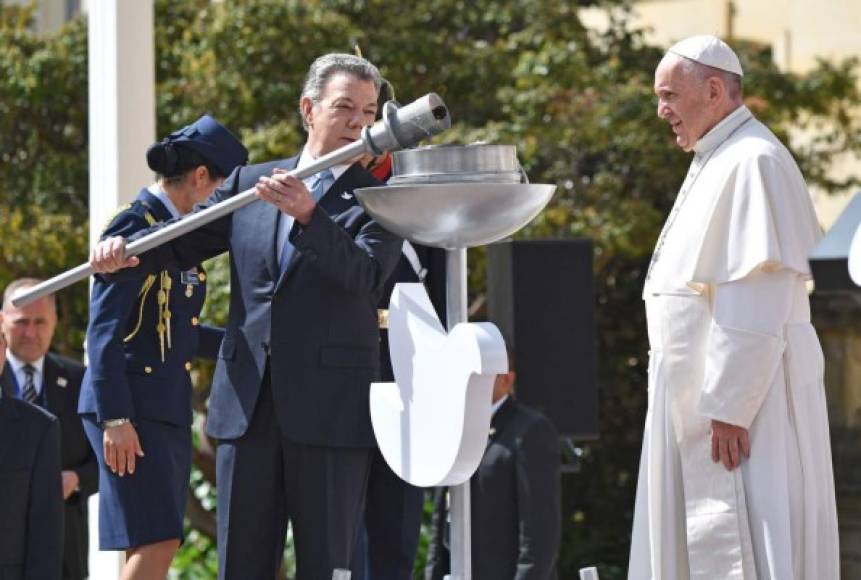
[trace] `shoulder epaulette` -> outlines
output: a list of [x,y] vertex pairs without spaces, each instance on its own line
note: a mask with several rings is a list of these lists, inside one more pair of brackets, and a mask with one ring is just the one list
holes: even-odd
[[132,207],[131,203],[119,206],[111,216],[105,222],[101,230],[101,235],[105,235],[104,234],[117,217],[121,213]]

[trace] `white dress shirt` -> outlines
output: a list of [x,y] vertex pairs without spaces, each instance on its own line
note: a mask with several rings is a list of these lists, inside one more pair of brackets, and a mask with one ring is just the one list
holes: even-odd
[[168,195],[161,187],[158,183],[153,183],[147,188],[153,195],[157,197],[168,210],[173,218],[179,217],[182,215],[170,199]]

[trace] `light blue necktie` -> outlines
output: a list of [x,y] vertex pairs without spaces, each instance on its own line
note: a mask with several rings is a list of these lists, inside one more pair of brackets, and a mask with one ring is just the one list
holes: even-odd
[[[334,179],[333,173],[330,169],[326,169],[313,176],[315,180],[311,188],[310,193],[317,203],[333,183]],[[295,246],[290,242],[289,233],[284,242],[279,263],[280,273],[283,273],[286,267],[289,263],[295,251]],[[287,216],[283,215],[281,219],[287,219]],[[292,226],[293,218],[289,218]]]

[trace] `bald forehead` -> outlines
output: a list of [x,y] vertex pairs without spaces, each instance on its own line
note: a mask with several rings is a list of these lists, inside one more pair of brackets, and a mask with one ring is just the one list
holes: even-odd
[[668,69],[678,65],[684,60],[683,57],[671,52],[666,52],[664,55],[658,65],[657,69],[663,68]]
[[656,77],[660,71],[666,74],[674,74],[682,76],[688,76],[696,70],[695,67],[700,66],[696,61],[691,61],[673,53],[667,52],[659,63],[656,69]]
[[655,82],[654,87],[656,92],[670,84],[674,84],[690,80],[690,75],[686,73],[682,57],[680,57],[672,53],[668,53],[662,58],[655,71]]
[[670,85],[679,86],[685,85],[690,87],[704,84],[711,78],[717,78],[726,88],[731,99],[739,99],[742,94],[742,85],[740,76],[684,57],[668,51],[664,56],[656,69],[655,76],[655,92],[658,93],[660,87],[666,88]]

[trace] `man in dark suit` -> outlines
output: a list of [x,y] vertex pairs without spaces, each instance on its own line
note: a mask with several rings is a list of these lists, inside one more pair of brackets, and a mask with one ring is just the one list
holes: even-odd
[[[0,385],[0,539],[0,578],[14,580],[36,578],[48,580],[60,580],[62,571],[63,539],[63,507],[60,468],[59,424],[56,418],[39,407],[14,398]],[[5,340],[0,332],[0,369],[5,365],[6,351]]]
[[88,576],[88,529],[87,498],[96,491],[98,484],[98,470],[95,457],[86,439],[77,411],[78,399],[84,367],[69,359],[49,352],[57,320],[56,304],[53,296],[45,297],[21,308],[14,307],[10,301],[17,292],[35,285],[40,281],[32,278],[21,278],[10,283],[4,291],[2,331],[8,344],[7,357],[0,380],[5,390],[10,396],[41,406],[58,418],[60,427],[62,491],[65,502],[65,523],[63,565],[63,578],[67,580],[80,580]]
[[[477,471],[471,478],[472,576],[474,580],[556,580],[555,569],[560,538],[561,514],[558,434],[550,421],[542,415],[517,402],[512,395],[514,371],[496,377],[493,394],[494,410],[487,449]],[[425,580],[441,580],[450,571],[448,503],[448,489],[442,488],[437,491]]]
[[379,226],[357,204],[352,189],[381,184],[357,164],[337,166],[301,181],[286,172],[358,139],[362,128],[374,122],[380,78],[377,68],[362,58],[332,53],[316,60],[308,71],[299,106],[308,135],[303,152],[291,159],[238,168],[204,205],[211,205],[253,186],[267,203],[254,203],[137,258],[124,259],[122,238],[109,238],[95,248],[90,263],[101,273],[137,265],[137,275],[172,267],[185,268],[225,251],[231,251],[231,298],[228,324],[216,369],[209,408],[208,433],[218,439],[217,464],[219,578],[272,578],[280,563],[288,520],[292,523],[299,580],[330,580],[335,569],[347,570],[362,510],[374,439],[369,416],[369,386],[379,372],[379,339],[376,306],[380,291],[398,257],[402,241]]

